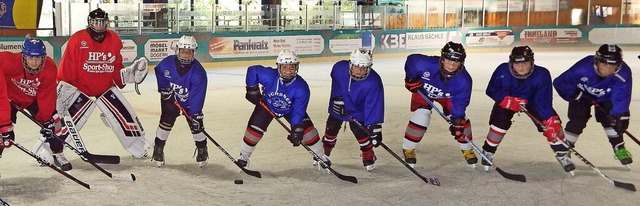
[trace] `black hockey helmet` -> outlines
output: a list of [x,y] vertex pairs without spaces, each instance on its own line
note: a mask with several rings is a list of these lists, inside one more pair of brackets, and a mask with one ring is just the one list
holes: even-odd
[[[108,13],[106,13],[103,9],[102,11],[101,7],[90,12],[87,18],[88,28],[88,30],[90,34],[93,39],[99,42],[103,41],[105,36],[109,21]],[[100,27],[95,27],[98,26]]]
[[595,57],[595,61],[609,64],[620,65],[622,62],[622,52],[621,48],[614,44],[602,44],[596,52]]
[[[440,71],[448,77],[454,76],[455,75],[460,72],[462,67],[464,66],[464,62],[466,58],[466,52],[462,44],[449,41],[449,42],[445,44],[441,51],[440,64]],[[453,61],[458,62],[461,64],[455,72],[449,72],[445,70],[443,65],[444,59],[450,60]]]
[[[534,69],[534,53],[530,47],[528,46],[517,46],[512,49],[510,56],[509,54],[509,62],[511,74],[518,79],[525,79],[529,77],[532,73]],[[522,63],[524,62],[529,62],[531,66],[529,72],[523,75],[519,74],[515,71],[513,67],[513,63]]]

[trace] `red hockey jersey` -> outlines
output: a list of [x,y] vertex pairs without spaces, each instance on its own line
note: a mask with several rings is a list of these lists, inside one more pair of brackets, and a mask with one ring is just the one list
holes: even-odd
[[5,125],[11,124],[11,115],[10,111],[11,111],[7,93],[5,80],[4,75],[0,69],[0,127],[1,127]]
[[[50,120],[56,105],[56,67],[55,63],[48,55],[45,59],[43,70],[33,75],[26,71],[22,63],[22,53],[0,52],[0,69],[3,73],[9,100],[19,107],[24,109],[36,101],[39,109],[35,116],[36,120],[42,123]],[[11,110],[2,110],[3,114],[5,112],[9,113]]]
[[96,97],[102,94],[116,84],[120,89],[124,87],[121,80],[120,71],[124,67],[122,61],[121,50],[123,46],[120,37],[114,32],[108,29],[102,44],[92,39],[88,31],[85,29],[79,31],[72,35],[67,44],[58,69],[57,77],[59,81],[64,81],[74,86],[87,95]]

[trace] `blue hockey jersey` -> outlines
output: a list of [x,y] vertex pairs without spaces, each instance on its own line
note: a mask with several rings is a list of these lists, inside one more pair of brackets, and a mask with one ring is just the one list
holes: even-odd
[[533,70],[529,77],[525,79],[518,79],[512,75],[509,63],[501,63],[493,73],[486,89],[486,94],[495,101],[499,103],[503,100],[505,96],[509,96],[523,98],[527,100],[527,106],[535,108],[542,120],[545,120],[552,116],[555,116],[556,114],[552,106],[552,100],[553,92],[550,73],[546,68],[536,65],[533,66]]
[[472,80],[464,65],[460,70],[458,74],[448,79],[439,71],[440,67],[440,57],[436,56],[428,56],[420,54],[412,54],[407,57],[405,64],[406,79],[420,79],[424,85],[419,91],[426,95],[431,99],[438,99],[449,98],[451,101],[451,119],[460,118],[464,118],[466,110],[470,102],[472,87]]
[[623,62],[619,71],[615,74],[604,78],[599,76],[594,69],[594,55],[589,55],[579,61],[558,77],[554,79],[553,84],[556,90],[561,97],[569,102],[578,91],[586,92],[596,97],[596,102],[603,102],[610,101],[613,105],[609,115],[620,115],[624,113],[628,113],[631,99],[632,89],[632,73],[630,68],[627,64]]
[[182,76],[179,75],[177,69],[177,59],[176,55],[170,55],[162,60],[155,68],[155,74],[157,79],[158,91],[163,88],[170,88],[173,92],[175,98],[182,107],[186,109],[189,113],[191,115],[202,112],[206,95],[207,85],[207,74],[203,67],[198,60],[194,59],[188,71]]
[[[381,78],[372,68],[365,79],[358,81],[353,80],[350,75],[349,60],[342,60],[334,64],[331,74],[332,82],[330,99],[343,96],[345,113],[350,115],[358,121],[364,123],[365,126],[381,123],[384,121],[384,91]],[[351,121],[346,117],[335,113],[331,108],[331,101],[328,110],[330,115],[343,121]]]
[[279,117],[286,115],[290,115],[289,123],[293,126],[300,124],[305,116],[307,107],[310,99],[310,90],[308,84],[301,76],[297,76],[290,82],[285,84],[280,77],[277,69],[256,65],[248,67],[246,78],[246,86],[254,86],[260,84],[264,87],[264,100],[268,107]]

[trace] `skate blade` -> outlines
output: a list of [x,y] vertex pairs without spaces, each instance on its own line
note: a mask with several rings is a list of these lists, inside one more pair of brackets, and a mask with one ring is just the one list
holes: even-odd
[[632,168],[631,168],[630,164],[626,164],[628,165],[622,165],[626,167],[625,168],[629,171],[631,171]]
[[471,169],[475,170],[476,168],[476,164],[468,164]]
[[415,164],[407,163],[407,166],[408,164],[411,168],[415,168]]
[[483,165],[484,169],[485,172],[489,172],[490,168],[490,166]]
[[206,164],[207,166],[207,162],[205,161],[201,162],[197,162],[198,166],[201,168],[205,166]]
[[376,168],[376,165],[374,164],[370,165],[369,165],[365,167],[368,172],[370,172]]
[[575,177],[575,172],[574,171],[570,171],[568,172],[567,172],[570,176],[571,177]]
[[164,165],[166,163],[163,161],[154,161],[152,160],[153,163],[158,167],[160,167]]

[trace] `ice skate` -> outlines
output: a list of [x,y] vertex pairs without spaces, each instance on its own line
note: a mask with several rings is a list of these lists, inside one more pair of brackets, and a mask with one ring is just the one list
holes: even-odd
[[[490,168],[492,165],[492,164],[488,162],[488,161],[483,158],[481,162],[481,163],[484,167],[484,169],[487,173],[488,172]],[[484,153],[491,162],[493,162],[493,157],[494,153],[489,152],[485,152],[483,151]]]
[[331,166],[331,162],[328,156],[326,155],[321,155],[322,161],[317,161],[319,160],[315,157],[313,158],[314,160],[313,165],[316,166],[317,166],[318,170],[327,170],[328,173],[330,173],[327,168]]
[[196,161],[199,167],[203,167],[207,164],[208,154],[208,150],[206,146],[200,146],[202,147],[197,147],[195,152],[193,153],[197,153],[196,156]]
[[241,153],[239,157],[236,161],[238,165],[244,168],[248,167],[249,165],[249,157],[242,154]]
[[416,163],[417,162],[415,149],[403,149],[404,157],[405,162],[414,169]]
[[58,167],[63,171],[68,172],[68,171],[72,170],[72,166],[68,160],[66,158],[62,152],[54,154],[53,153],[54,164]]
[[477,168],[475,164],[479,161],[478,160],[473,149],[470,149],[466,150],[461,150],[464,158],[469,166],[473,169]]
[[361,157],[362,155],[363,164],[367,171],[371,171],[376,168],[375,162],[377,158],[376,157],[372,149],[368,151],[366,151],[362,152]]
[[165,163],[164,154],[163,150],[164,146],[159,146],[157,143],[154,147],[154,148],[151,161],[158,167],[160,167],[164,165]]
[[565,172],[567,172],[572,176],[574,176],[575,175],[573,170],[575,169],[575,165],[571,161],[569,153],[566,151],[558,151],[560,152],[556,152],[556,158],[563,168]]
[[615,155],[614,158],[620,161],[620,163],[628,169],[630,170],[631,169],[630,164],[633,162],[631,154],[626,148],[622,147],[617,147],[619,148],[615,149],[614,150]]

